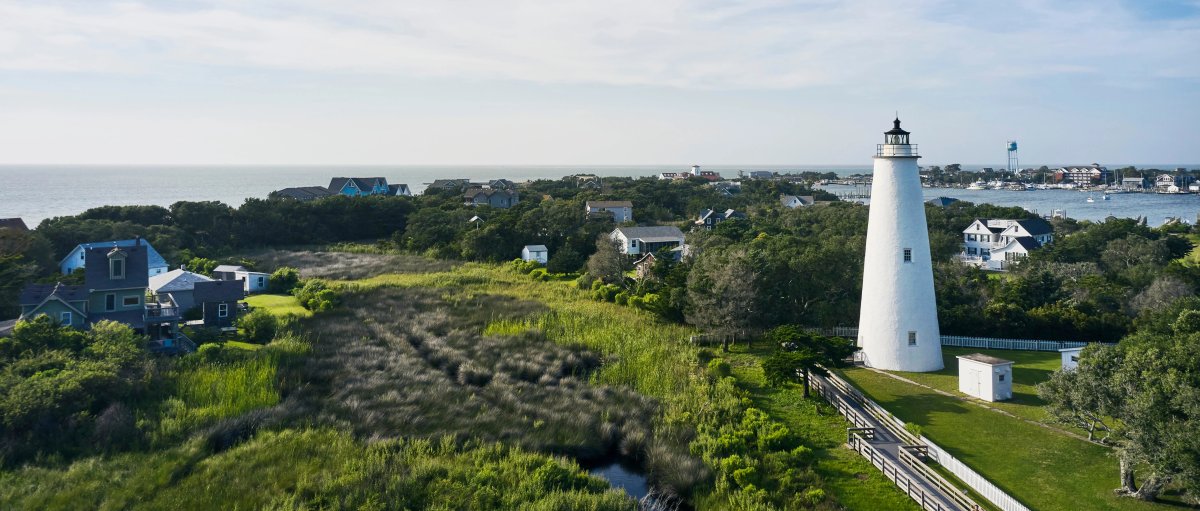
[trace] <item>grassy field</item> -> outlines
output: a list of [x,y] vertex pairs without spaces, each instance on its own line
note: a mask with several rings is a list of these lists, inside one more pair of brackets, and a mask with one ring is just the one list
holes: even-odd
[[300,305],[299,301],[291,295],[258,294],[248,296],[244,301],[250,306],[255,309],[265,309],[280,318],[290,316],[302,318],[311,316],[312,312]]
[[[1168,506],[1115,497],[1112,490],[1118,486],[1117,462],[1108,448],[1071,437],[1058,430],[1034,424],[987,409],[968,400],[947,396],[864,368],[851,368],[840,371],[850,382],[902,420],[920,425],[925,435],[1009,493],[1034,509],[1050,511],[1097,510],[1163,510]],[[1058,353],[1039,353],[983,350],[987,353],[1018,362],[1014,368],[1014,402],[993,404],[1019,417],[1034,420],[1046,417],[1032,385],[1046,378],[1059,363]],[[904,377],[957,395],[957,355],[981,350],[947,348],[947,369],[936,373],[898,373]]]

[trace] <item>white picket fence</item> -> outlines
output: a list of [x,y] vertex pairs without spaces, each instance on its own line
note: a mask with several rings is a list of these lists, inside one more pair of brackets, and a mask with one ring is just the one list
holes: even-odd
[[989,501],[998,508],[1004,511],[1029,511],[1029,508],[1022,504],[969,467],[948,453],[932,441],[922,436],[919,441],[928,447],[928,456],[953,474],[960,480]]
[[[1084,347],[1090,343],[1079,341],[1059,341],[981,337],[942,335],[940,338],[942,346],[1029,351],[1057,351],[1062,349]],[[837,336],[855,339],[858,335],[858,327],[844,327],[821,328],[808,329],[822,335]]]

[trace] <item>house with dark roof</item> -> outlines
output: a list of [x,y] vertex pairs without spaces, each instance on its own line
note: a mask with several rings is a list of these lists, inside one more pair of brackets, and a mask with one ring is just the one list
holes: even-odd
[[239,302],[245,298],[246,294],[243,283],[239,280],[227,281],[221,279],[195,283],[193,291],[195,302],[202,311],[201,325],[208,328],[235,329],[238,316],[241,311]]
[[438,179],[429,184],[425,191],[461,191],[467,188],[469,181],[468,179]]
[[636,256],[667,250],[677,249],[683,246],[685,238],[681,230],[673,226],[648,226],[644,227],[619,227],[610,233],[610,238],[617,241],[619,250],[625,255]]
[[87,324],[88,294],[85,285],[65,285],[57,282],[56,284],[31,284],[26,286],[20,294],[18,300],[21,311],[21,319],[27,319],[38,315],[45,314],[63,325],[82,329]]
[[310,187],[300,187],[286,188],[272,192],[269,197],[281,199],[292,199],[300,201],[308,201],[333,196],[338,194],[326,188],[318,186],[312,186]]
[[0,218],[0,229],[11,229],[24,232],[29,230],[27,226],[22,219],[18,217],[19,218]]
[[815,204],[815,196],[806,196],[784,195],[780,195],[780,202],[782,206],[791,209],[802,207],[810,206]]
[[519,202],[519,194],[516,190],[481,188],[472,188],[463,193],[464,204],[474,206],[482,206],[484,205],[502,209],[511,207],[515,205]]
[[614,222],[621,223],[633,220],[632,211],[632,201],[585,201],[585,214],[590,217],[611,216]]
[[958,257],[965,263],[993,270],[1004,271],[1013,263],[1025,257],[1032,251],[1053,242],[1053,227],[1045,220],[1038,218],[1020,220],[998,219],[975,219],[963,232],[964,240],[963,251]]
[[413,195],[407,184],[389,184],[389,191],[386,195],[395,196],[407,196],[411,197]]
[[147,273],[152,249],[148,244],[140,243],[129,246],[104,246],[85,249],[84,282],[82,286],[34,284],[25,287],[19,298],[23,320],[45,314],[66,325],[78,328],[86,328],[100,321],[108,320],[126,324],[135,331],[149,337],[148,347],[152,352],[193,352],[196,346],[179,330],[183,312],[189,307],[202,307],[207,315],[203,325],[229,329],[236,319],[240,299],[246,294],[242,280],[218,281],[181,269],[150,277]]
[[723,212],[715,211],[711,209],[706,209],[701,211],[699,218],[693,223],[698,227],[702,228],[706,230],[710,230],[721,223],[725,221],[737,219],[745,219],[746,215],[733,209],[728,209]]
[[77,269],[86,267],[87,262],[86,251],[95,248],[127,248],[137,246],[145,247],[148,258],[148,263],[144,269],[147,277],[164,273],[169,270],[166,260],[145,240],[140,238],[121,240],[85,243],[78,245],[67,254],[59,263],[61,274],[68,275]]
[[367,177],[363,178],[355,177],[333,177],[327,189],[332,192],[353,197],[372,195],[388,195],[390,190],[389,185],[386,178],[380,177]]

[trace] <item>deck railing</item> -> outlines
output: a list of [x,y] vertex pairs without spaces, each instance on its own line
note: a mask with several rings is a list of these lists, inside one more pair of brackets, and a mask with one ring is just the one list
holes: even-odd
[[[1026,351],[1058,351],[1063,349],[1084,347],[1092,343],[1081,341],[1066,341],[1000,338],[969,336],[940,335],[941,346],[980,348],[980,349],[996,349]],[[858,327],[850,327],[840,326],[825,328],[808,328],[809,331],[823,335],[844,337],[854,339],[858,337]]]

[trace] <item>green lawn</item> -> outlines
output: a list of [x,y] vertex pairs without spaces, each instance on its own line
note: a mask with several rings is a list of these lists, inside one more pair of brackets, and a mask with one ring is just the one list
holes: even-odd
[[[915,373],[897,372],[896,374],[925,385],[966,398],[965,394],[958,392],[958,356],[974,353],[981,353],[1016,362],[1013,369],[1013,399],[1002,402],[988,403],[986,404],[1032,421],[1045,422],[1048,418],[1048,414],[1044,408],[1045,402],[1038,397],[1036,385],[1048,379],[1050,375],[1061,366],[1061,358],[1059,352],[1041,352],[945,347],[943,353],[945,368],[940,371],[929,373]],[[1086,434],[1080,430],[1072,430],[1077,433]]]
[[244,301],[253,308],[262,308],[267,310],[278,317],[293,316],[298,317],[308,317],[312,315],[312,312],[302,307],[298,301],[294,296],[289,295],[259,294],[248,296]]
[[[1061,432],[1011,417],[958,398],[941,395],[931,390],[862,368],[850,368],[841,371],[844,376],[865,393],[904,421],[919,424],[925,435],[1007,492],[1036,510],[1144,510],[1167,509],[1163,506],[1115,497],[1112,492],[1118,481],[1117,464],[1109,449],[1071,437]],[[1014,369],[1014,402],[999,407],[1022,417],[1033,417],[1042,414],[1032,385],[1046,378],[1053,364],[1047,357],[1057,358],[1058,354],[1003,351],[988,352],[1018,362]],[[957,394],[957,363],[953,355],[981,350],[947,348],[947,370],[925,374],[901,373],[907,378]]]

